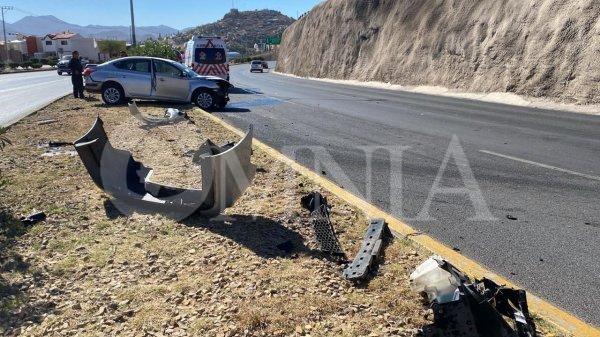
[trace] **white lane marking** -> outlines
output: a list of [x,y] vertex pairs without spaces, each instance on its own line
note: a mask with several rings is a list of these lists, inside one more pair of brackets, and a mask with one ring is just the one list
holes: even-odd
[[552,170],[569,174],[589,179],[593,180],[600,181],[600,177],[598,176],[590,175],[574,171],[553,166],[541,163],[519,158],[498,153],[490,151],[484,150],[479,150],[479,152],[491,155],[524,163]]
[[56,80],[40,83],[27,85],[25,86],[21,86],[10,88],[11,89],[0,90],[0,93],[3,93],[8,92],[21,90],[35,87],[42,86],[58,82],[62,82],[66,80],[64,79],[58,79],[60,80]]

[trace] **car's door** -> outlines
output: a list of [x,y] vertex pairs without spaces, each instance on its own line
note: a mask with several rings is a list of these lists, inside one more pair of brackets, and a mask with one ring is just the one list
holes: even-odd
[[154,96],[157,98],[168,100],[183,101],[187,100],[189,92],[189,79],[184,72],[168,62],[154,59],[153,62],[153,67],[156,86]]
[[152,88],[152,82],[151,63],[150,59],[136,58],[128,58],[115,63],[115,67],[119,70],[115,74],[116,80],[122,85],[127,97],[136,98],[147,98],[151,96]]

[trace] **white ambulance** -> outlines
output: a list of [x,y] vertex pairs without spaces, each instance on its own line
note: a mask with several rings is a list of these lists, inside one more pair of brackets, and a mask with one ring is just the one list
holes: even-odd
[[229,65],[227,57],[227,47],[225,41],[220,37],[211,37],[193,36],[186,46],[185,57],[185,65],[193,70],[200,75],[209,76],[215,76],[229,81]]

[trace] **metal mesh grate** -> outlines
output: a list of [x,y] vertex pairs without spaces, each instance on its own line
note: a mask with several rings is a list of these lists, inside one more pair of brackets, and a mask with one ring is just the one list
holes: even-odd
[[334,232],[333,227],[329,218],[329,213],[327,209],[327,205],[322,205],[316,210],[311,213],[311,220],[316,239],[318,242],[322,251],[338,255],[345,255]]

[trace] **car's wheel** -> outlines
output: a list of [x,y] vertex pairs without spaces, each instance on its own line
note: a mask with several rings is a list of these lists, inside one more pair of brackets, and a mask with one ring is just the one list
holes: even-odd
[[216,105],[217,99],[215,95],[211,92],[207,90],[201,90],[195,95],[194,99],[194,103],[200,108],[204,110],[206,110],[210,109]]
[[58,75],[61,76],[62,75],[62,71],[58,71]]
[[104,102],[108,105],[116,105],[122,103],[124,99],[124,94],[123,90],[119,85],[115,84],[107,84],[102,90],[102,98]]

